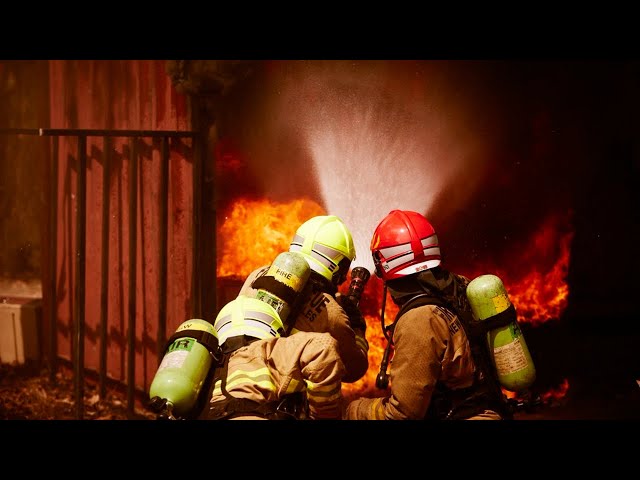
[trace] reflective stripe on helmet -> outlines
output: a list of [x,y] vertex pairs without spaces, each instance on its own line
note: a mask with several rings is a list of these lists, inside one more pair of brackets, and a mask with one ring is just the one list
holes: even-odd
[[[337,268],[339,262],[344,256],[340,251],[314,242],[310,251],[309,255],[323,265],[327,269],[332,272]],[[291,244],[289,250],[291,252],[306,253],[302,244],[296,242],[296,238]]]
[[232,321],[224,324],[217,330],[220,337],[226,339],[229,337],[239,335],[247,335],[259,338],[267,338],[267,336],[278,337],[277,331],[273,328],[273,318],[266,314],[261,312],[251,311],[246,311],[243,318],[236,322]]
[[[410,261],[414,260],[415,256],[413,252],[410,248],[410,244],[405,244],[399,247],[392,247],[380,250],[383,256],[382,265],[385,270],[390,270],[398,267]],[[387,253],[392,253],[391,255],[387,256]],[[391,250],[394,252],[389,252]]]
[[[430,255],[427,250],[431,247],[437,247],[438,245],[438,239],[436,234],[435,234],[425,238],[421,239],[421,242],[422,246],[425,250],[424,254],[426,255]],[[438,254],[440,254],[439,247],[437,253]]]
[[238,297],[227,304],[222,308],[217,317],[214,326],[218,336],[220,345],[222,345],[228,338],[243,335],[264,339],[271,337],[280,337],[280,331],[283,327],[282,321],[272,306],[260,300],[239,295]]
[[221,317],[216,321],[214,326],[215,330],[219,332],[222,327],[227,323],[231,323],[231,314],[229,314]]

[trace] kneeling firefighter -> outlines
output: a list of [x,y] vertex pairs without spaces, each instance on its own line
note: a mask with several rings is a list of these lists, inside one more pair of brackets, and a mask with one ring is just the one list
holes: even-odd
[[214,323],[214,328],[225,357],[223,365],[215,371],[208,397],[209,401],[202,412],[200,419],[339,419],[341,415],[341,382],[345,369],[338,353],[336,340],[328,333],[300,332],[289,337],[282,337],[287,327],[271,304],[261,300],[240,295],[221,309]]
[[[400,309],[393,324],[386,328],[384,324],[384,300],[382,308],[382,329],[388,342],[376,384],[378,388],[389,389],[386,397],[356,399],[348,405],[345,415],[346,419],[421,419],[440,420],[463,419],[496,420],[512,418],[512,409],[502,390],[488,346],[487,338],[496,338],[488,333],[489,329],[503,330],[511,320],[510,311],[495,321],[488,320],[497,313],[481,302],[492,296],[491,287],[496,290],[496,282],[477,281],[472,297],[475,307],[474,311],[467,295],[468,278],[445,270],[441,265],[440,245],[434,228],[423,215],[412,211],[392,210],[377,226],[371,242],[371,248],[376,274],[384,283],[383,300],[388,290],[393,301]],[[532,375],[519,376],[518,388],[525,388],[532,380]],[[393,352],[390,375],[386,372],[391,352]],[[509,349],[516,347],[504,339],[503,344]],[[479,326],[481,320],[488,321],[484,329]],[[506,300],[506,292],[501,291],[501,299]],[[526,362],[530,357],[522,356]]]

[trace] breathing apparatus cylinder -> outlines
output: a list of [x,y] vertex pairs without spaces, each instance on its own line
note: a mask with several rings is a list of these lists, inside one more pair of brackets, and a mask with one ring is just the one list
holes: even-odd
[[496,368],[500,384],[509,391],[518,392],[524,391],[532,385],[536,377],[536,371],[529,350],[517,321],[517,317],[515,309],[511,302],[501,279],[494,275],[487,274],[477,277],[468,284],[466,291],[475,321],[487,322],[482,326],[488,329],[486,336],[493,363]]
[[279,315],[284,325],[297,303],[310,275],[311,270],[307,261],[301,254],[294,252],[282,252],[274,260],[266,273],[255,280],[251,286],[257,290],[256,298],[272,306]]
[[164,356],[160,364],[150,387],[151,408],[165,417],[172,419],[187,416],[196,403],[213,363],[219,361],[219,345],[215,328],[208,322],[201,319],[191,319],[182,323],[168,341]]

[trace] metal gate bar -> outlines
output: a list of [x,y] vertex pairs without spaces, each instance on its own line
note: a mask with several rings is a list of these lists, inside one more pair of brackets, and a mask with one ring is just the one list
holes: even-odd
[[77,199],[76,222],[75,284],[74,317],[73,322],[74,328],[73,341],[74,389],[76,402],[75,409],[77,419],[83,418],[84,374],[84,348],[85,288],[85,263],[86,241],[86,168],[87,164],[86,145],[86,136],[78,136],[77,166]]
[[102,201],[102,228],[101,251],[101,299],[100,324],[99,328],[100,332],[99,391],[100,398],[105,398],[106,394],[107,349],[108,317],[108,279],[109,251],[108,247],[109,240],[110,196],[110,168],[112,148],[111,138],[107,136],[103,136],[103,175],[102,184],[103,188]]
[[52,151],[50,159],[50,170],[52,175],[50,206],[48,215],[50,224],[49,252],[50,258],[49,264],[50,272],[50,281],[48,286],[50,298],[49,307],[49,318],[51,323],[51,327],[48,332],[49,346],[48,358],[49,364],[49,379],[51,383],[55,383],[57,368],[57,341],[56,330],[54,326],[53,314],[56,310],[57,294],[56,278],[57,262],[57,225],[58,221],[57,217],[58,173],[58,165],[59,139],[57,136],[52,138]]

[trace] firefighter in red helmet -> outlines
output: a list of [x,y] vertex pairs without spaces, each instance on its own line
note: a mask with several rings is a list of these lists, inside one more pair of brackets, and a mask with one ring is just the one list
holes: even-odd
[[[469,279],[448,271],[442,267],[440,246],[434,228],[424,216],[414,211],[393,210],[379,223],[372,237],[371,248],[376,275],[381,278],[393,301],[400,309],[394,323],[386,328],[385,335],[389,342],[378,380],[378,388],[388,388],[389,395],[379,398],[359,398],[348,404],[344,415],[345,419],[493,419],[498,420],[509,416],[505,397],[488,378],[490,373],[475,354],[462,323],[462,317],[471,311],[465,292]],[[385,370],[390,352],[394,352],[388,377]]]

